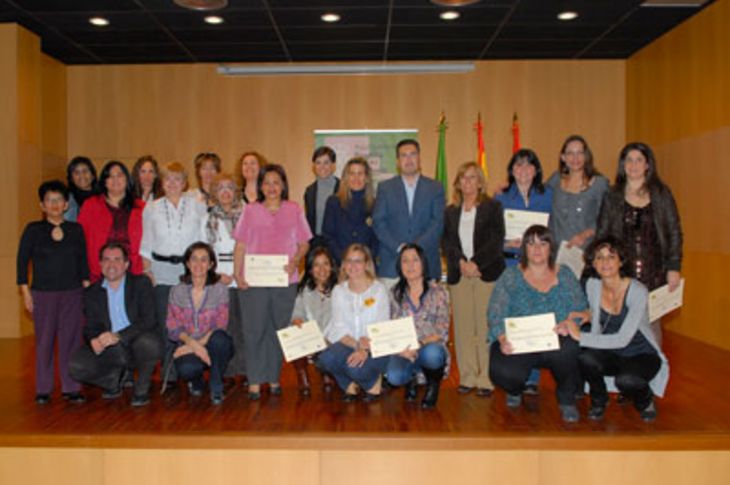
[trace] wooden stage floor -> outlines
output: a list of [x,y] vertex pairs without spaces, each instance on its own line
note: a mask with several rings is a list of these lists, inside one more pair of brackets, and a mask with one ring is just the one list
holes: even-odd
[[[587,398],[580,403],[581,422],[570,426],[560,421],[550,378],[545,374],[540,396],[525,398],[523,407],[514,412],[506,408],[502,391],[489,398],[456,394],[455,368],[443,387],[437,410],[423,412],[415,405],[404,402],[401,389],[390,390],[381,402],[344,404],[336,391],[328,401],[320,391],[317,377],[311,399],[299,399],[292,369],[285,364],[283,377],[284,395],[278,398],[264,394],[260,402],[249,402],[244,388],[236,385],[229,389],[224,404],[212,407],[207,396],[193,400],[181,386],[161,396],[155,393],[149,406],[137,409],[129,407],[129,389],[121,400],[103,401],[97,389],[87,390],[88,403],[79,405],[64,402],[57,393],[49,405],[39,407],[34,403],[32,338],[0,340],[0,447],[202,448],[341,449],[527,449],[624,450],[730,449],[730,352],[667,332],[664,343],[670,361],[671,375],[666,397],[657,401],[659,416],[655,423],[643,423],[631,405],[619,405],[612,399],[604,421],[596,423],[586,420]],[[152,389],[159,391],[157,380]]]

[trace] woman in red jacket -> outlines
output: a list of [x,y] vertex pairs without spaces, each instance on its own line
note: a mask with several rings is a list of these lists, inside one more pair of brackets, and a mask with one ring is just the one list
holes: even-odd
[[129,251],[130,266],[129,271],[134,274],[143,274],[142,258],[139,253],[142,234],[142,214],[144,202],[134,197],[132,180],[127,168],[120,161],[109,161],[101,171],[99,182],[101,193],[86,200],[79,213],[78,221],[83,227],[86,240],[88,260],[91,282],[101,280],[101,271],[99,261],[99,251],[106,243],[116,243],[124,245]]

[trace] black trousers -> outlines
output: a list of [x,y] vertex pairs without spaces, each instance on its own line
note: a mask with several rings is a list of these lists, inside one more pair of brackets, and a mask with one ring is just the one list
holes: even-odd
[[513,395],[522,393],[529,375],[533,368],[546,368],[550,370],[556,382],[556,388],[557,399],[560,405],[573,405],[575,401],[575,395],[579,385],[580,377],[577,361],[579,350],[578,344],[569,337],[559,337],[560,349],[555,351],[505,355],[501,351],[499,342],[493,342],[490,351],[490,378],[495,385],[502,388],[508,393]]
[[584,348],[580,352],[578,357],[579,367],[583,378],[589,383],[591,400],[593,405],[605,405],[608,401],[608,394],[604,380],[604,376],[615,376],[616,387],[624,394],[632,398],[635,406],[640,411],[644,409],[651,403],[653,395],[649,383],[660,369],[661,361],[657,354],[641,354],[630,357],[622,357],[612,350]]
[[158,361],[162,357],[163,346],[159,335],[155,332],[143,332],[127,344],[121,342],[113,346],[108,347],[100,354],[95,354],[90,345],[85,344],[72,355],[70,362],[70,373],[75,380],[100,387],[106,390],[114,390],[118,388],[123,374],[126,370],[137,370],[137,378],[134,385],[134,395],[143,395],[149,392],[151,376]]

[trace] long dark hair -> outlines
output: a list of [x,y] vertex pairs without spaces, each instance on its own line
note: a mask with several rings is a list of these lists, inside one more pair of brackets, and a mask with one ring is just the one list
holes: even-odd
[[535,240],[543,242],[548,242],[550,249],[550,253],[548,263],[549,268],[554,269],[557,255],[557,246],[554,238],[548,227],[541,225],[532,225],[525,230],[520,247],[520,266],[523,270],[527,268],[528,264],[527,251],[527,245],[531,242]]
[[583,146],[585,160],[583,170],[583,179],[586,184],[595,176],[600,174],[597,170],[594,165],[593,155],[587,142],[581,135],[570,135],[564,142],[560,151],[559,162],[559,170],[561,175],[566,175],[569,173],[569,169],[566,163],[562,160],[562,156],[570,143],[575,141],[580,142]]
[[524,148],[517,151],[511,158],[507,168],[508,176],[508,188],[510,188],[517,183],[513,175],[513,169],[515,164],[524,160],[535,168],[535,175],[529,190],[530,192],[534,191],[539,194],[543,194],[545,189],[543,183],[543,172],[540,161],[536,153],[532,149]]
[[138,198],[143,198],[143,189],[141,185],[139,174],[144,164],[148,162],[152,165],[155,172],[155,177],[151,191],[154,200],[162,195],[162,191],[159,166],[157,160],[151,155],[144,155],[137,160],[131,172],[134,185],[134,196]]
[[110,176],[111,169],[118,166],[125,176],[127,181],[125,189],[125,194],[120,204],[120,208],[130,211],[133,209],[135,201],[134,190],[134,184],[127,168],[122,162],[113,159],[105,164],[102,170],[99,179],[99,183],[101,192],[106,198],[108,195],[108,190],[105,183]]
[[207,286],[215,284],[220,280],[220,275],[216,273],[217,265],[217,261],[215,253],[210,245],[204,242],[199,241],[190,245],[186,250],[183,257],[185,272],[180,278],[181,283],[192,284],[192,275],[188,267],[188,263],[190,260],[194,251],[202,249],[207,252],[209,259],[212,264],[207,273],[205,285]]
[[[99,193],[99,187],[96,170],[92,162],[88,157],[82,156],[76,156],[70,160],[66,170],[66,177],[68,190],[74,197],[79,207],[80,208],[84,201],[90,196]],[[78,165],[86,165],[92,176],[91,187],[89,191],[85,191],[76,186],[73,180],[73,172]]]
[[402,258],[405,251],[412,249],[416,252],[421,262],[422,268],[422,279],[423,291],[421,295],[419,304],[423,303],[425,296],[429,289],[430,281],[427,260],[424,251],[421,246],[415,243],[408,243],[403,245],[399,254],[396,264],[396,271],[399,279],[392,291],[395,302],[400,306],[403,302],[409,289],[409,284],[403,273],[402,266]]
[[331,266],[331,272],[329,277],[325,283],[324,294],[329,296],[332,290],[338,281],[336,263],[330,251],[325,246],[315,246],[308,251],[306,257],[304,274],[297,287],[297,292],[302,293],[305,288],[312,290],[316,289],[317,284],[311,273],[316,258],[322,255],[327,258]]
[[663,189],[667,186],[661,180],[658,174],[656,164],[656,159],[652,149],[647,144],[640,142],[630,142],[621,151],[619,157],[617,171],[613,189],[617,192],[624,194],[627,180],[625,168],[625,160],[629,153],[634,150],[638,151],[645,157],[647,164],[647,171],[645,177],[645,181],[642,190],[650,192]]

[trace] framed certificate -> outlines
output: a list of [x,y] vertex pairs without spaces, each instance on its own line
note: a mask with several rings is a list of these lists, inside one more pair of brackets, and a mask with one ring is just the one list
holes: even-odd
[[413,318],[409,316],[404,318],[387,321],[368,325],[366,329],[370,342],[370,349],[371,355],[375,358],[399,353],[407,349],[414,350],[419,348],[419,344]]
[[506,337],[513,349],[514,354],[560,350],[558,336],[555,332],[556,321],[554,313],[542,314],[524,317],[505,318],[505,327]]
[[316,321],[310,320],[299,326],[294,325],[277,331],[277,336],[283,352],[286,361],[289,362],[321,351],[326,348],[326,343],[322,334]]
[[542,212],[507,209],[504,210],[505,228],[505,240],[521,239],[526,229],[531,226],[537,224],[547,226],[549,219],[549,214]]
[[289,259],[287,255],[272,255],[246,254],[244,262],[245,279],[249,286],[254,287],[288,287],[289,277],[284,267],[288,264]]
[[685,280],[682,278],[679,285],[674,291],[670,292],[668,285],[660,287],[649,293],[649,299],[648,303],[649,311],[649,319],[653,322],[674,310],[682,306],[683,302],[683,293]]

